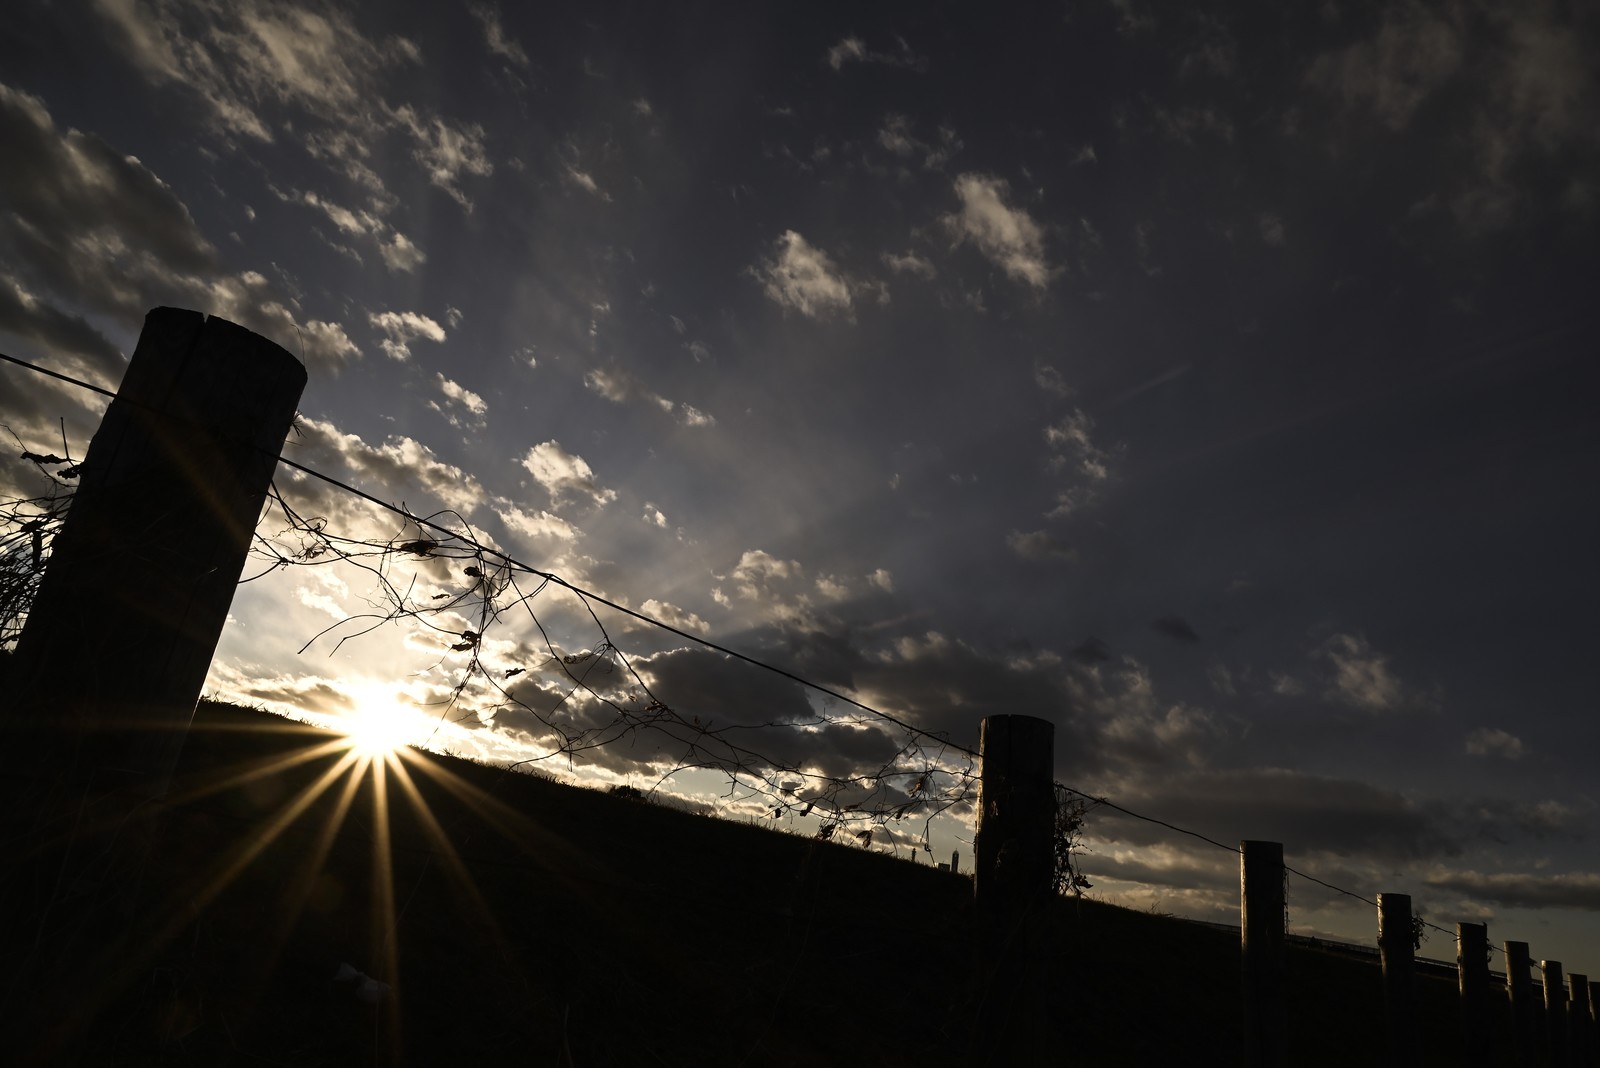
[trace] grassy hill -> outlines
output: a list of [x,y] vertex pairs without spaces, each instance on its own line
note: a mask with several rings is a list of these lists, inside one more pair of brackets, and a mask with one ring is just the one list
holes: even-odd
[[[821,842],[431,754],[437,775],[404,761],[428,814],[412,802],[403,776],[330,777],[341,756],[328,733],[250,710],[202,703],[170,798],[140,815],[152,830],[136,901],[103,944],[76,1037],[86,1063],[201,1065],[744,1065],[1104,1063],[1240,1063],[1238,937],[1228,932],[1097,903],[1065,901],[1002,948],[976,938],[969,879],[843,845]],[[1380,979],[1373,964],[1295,947],[1289,961],[1290,1032],[1295,1064],[1352,1065],[1381,1059]],[[1453,984],[1422,980],[1417,1011],[1430,1036],[1422,1063],[1461,1064]],[[335,978],[346,965],[386,987]],[[1509,1063],[1509,1049],[1483,1051],[1482,1063]],[[1006,978],[1012,964],[1033,978],[1021,986]]]

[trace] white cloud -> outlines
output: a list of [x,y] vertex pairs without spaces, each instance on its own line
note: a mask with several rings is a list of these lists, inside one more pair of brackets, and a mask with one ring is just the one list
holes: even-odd
[[119,35],[122,51],[154,81],[184,88],[207,105],[221,130],[260,141],[273,141],[280,130],[305,146],[314,157],[338,161],[346,173],[388,200],[380,179],[364,161],[374,146],[393,131],[410,136],[413,157],[422,164],[430,181],[470,210],[471,202],[458,183],[464,175],[487,175],[493,171],[483,146],[481,127],[457,124],[411,106],[391,106],[382,91],[392,71],[422,63],[422,49],[405,37],[370,38],[361,33],[350,14],[336,8],[315,9],[262,0],[215,4],[197,0],[155,0],[144,6],[129,0],[96,0],[95,7]]
[[411,273],[427,259],[425,253],[411,242],[406,236],[398,231],[392,231],[388,238],[380,242],[380,253],[386,266],[394,271]]
[[916,54],[904,39],[896,36],[894,48],[890,51],[880,52],[869,49],[865,41],[854,34],[849,34],[828,49],[825,55],[825,62],[835,71],[841,70],[846,63],[878,64],[920,71],[926,70],[928,62],[926,58]]
[[569,497],[584,498],[599,507],[617,498],[616,491],[598,485],[591,467],[579,456],[568,452],[554,439],[531,448],[520,463],[550,495],[553,502],[557,503]]
[[458,467],[439,460],[429,447],[406,436],[391,436],[380,445],[369,444],[356,435],[344,433],[330,421],[302,418],[297,424],[298,432],[289,438],[293,459],[331,473],[337,465],[354,475],[363,488],[381,497],[416,500],[419,494],[406,492],[408,487],[421,490],[425,499],[437,500],[467,516],[487,499],[478,481]]
[[1517,737],[1504,730],[1495,728],[1478,728],[1469,734],[1465,743],[1465,750],[1469,755],[1489,757],[1494,756],[1510,760],[1517,760],[1525,754],[1524,743]]
[[436,378],[440,391],[444,398],[444,404],[430,401],[428,406],[444,415],[452,427],[467,427],[482,429],[486,424],[487,405],[480,395],[463,387],[439,373]]
[[868,579],[871,584],[886,592],[893,592],[893,576],[887,569],[879,568],[872,572]]
[[907,273],[920,277],[930,279],[937,274],[934,264],[927,258],[909,250],[903,254],[884,253],[881,258],[885,265],[894,273]]
[[497,499],[495,503],[496,513],[509,531],[529,540],[546,539],[571,542],[584,534],[581,530],[566,520],[547,511],[527,512],[505,499]]
[[467,211],[472,210],[472,202],[460,188],[459,181],[465,175],[488,176],[493,170],[483,142],[484,134],[482,127],[476,124],[455,125],[438,116],[419,113],[408,105],[394,110],[394,117],[403,129],[410,133],[413,141],[413,158],[423,165],[431,183],[451,196]]
[[941,221],[959,242],[969,240],[987,257],[1012,277],[1037,289],[1044,289],[1053,272],[1045,259],[1042,230],[1024,210],[1006,205],[1008,185],[997,177],[965,173],[955,180],[954,190],[962,204],[960,212],[944,216]]
[[704,619],[671,603],[653,599],[648,599],[640,605],[640,610],[643,614],[681,630],[706,634],[710,632],[710,626]]
[[1332,665],[1333,675],[1327,693],[1329,697],[1351,706],[1373,712],[1395,711],[1414,700],[1415,696],[1391,671],[1387,657],[1373,649],[1364,636],[1339,633],[1327,639],[1315,654]]
[[767,296],[782,307],[792,309],[812,318],[824,319],[836,312],[848,314],[851,307],[851,286],[826,253],[810,245],[796,231],[787,231],[778,239],[773,256],[751,271],[760,282]]
[[446,338],[445,330],[435,321],[421,313],[385,311],[381,313],[369,313],[369,322],[387,335],[379,344],[391,358],[401,361],[408,360],[411,354],[409,346],[410,342],[419,338],[435,342],[443,342]]
[[484,31],[487,46],[492,54],[500,56],[521,67],[527,68],[531,63],[524,49],[505,32],[498,6],[488,3],[471,3],[468,8],[473,17],[479,21]]
[[647,502],[644,508],[643,517],[646,522],[662,529],[666,528],[668,524],[665,516],[657,507],[652,504]]
[[570,182],[590,194],[598,197],[608,203],[611,199],[610,195],[600,188],[592,176],[588,173],[579,169],[575,166],[569,164],[564,166],[564,174]]

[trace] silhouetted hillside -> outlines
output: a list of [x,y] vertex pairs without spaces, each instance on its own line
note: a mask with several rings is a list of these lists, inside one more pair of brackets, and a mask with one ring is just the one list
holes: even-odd
[[[428,756],[444,773],[435,778],[404,762],[431,816],[419,816],[401,775],[335,780],[247,864],[246,851],[339,761],[337,749],[245,779],[246,773],[325,745],[336,736],[258,712],[206,703],[199,710],[178,781],[160,817],[142,899],[153,904],[116,954],[125,967],[107,971],[108,1004],[90,1039],[98,1063],[337,1065],[355,1064],[784,1065],[1011,1063],[1222,1063],[1237,1059],[1239,1032],[1237,935],[1088,901],[1060,901],[1055,914],[1010,948],[1047,981],[1037,1009],[990,972],[996,955],[974,941],[969,879],[857,849],[711,818],[450,758]],[[1290,957],[1291,1034],[1297,1064],[1367,1064],[1380,1056],[1381,1004],[1374,966],[1298,949]],[[1449,983],[1423,982],[1421,1011],[1437,1035],[1428,1052],[1443,1065],[1454,1055],[1454,992]],[[373,800],[379,789],[388,797],[390,860],[383,859],[384,820]],[[335,979],[343,964],[389,987]],[[207,902],[207,887],[232,866],[238,877]],[[996,1035],[1008,1035],[1012,1051],[995,1055]],[[350,807],[336,832],[334,815],[346,796]],[[392,941],[382,914],[395,913]]]

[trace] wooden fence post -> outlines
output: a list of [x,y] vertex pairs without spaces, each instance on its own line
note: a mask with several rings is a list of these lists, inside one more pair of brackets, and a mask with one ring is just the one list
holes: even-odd
[[1570,1063],[1575,1066],[1587,1066],[1590,1058],[1592,1036],[1588,1023],[1588,1011],[1587,996],[1589,983],[1586,975],[1579,973],[1568,973],[1569,992],[1567,1002],[1567,1023]]
[[978,790],[978,815],[974,846],[974,891],[978,909],[1001,923],[1017,920],[1029,907],[1049,898],[1053,890],[1055,806],[1053,770],[1054,723],[1035,717],[1020,715],[995,715],[983,718],[980,730],[980,774]]
[[307,373],[299,361],[277,345],[228,321],[184,309],[152,309],[124,378],[88,448],[76,490],[12,657],[9,684],[0,695],[0,726],[8,733],[0,807],[17,831],[6,838],[19,863],[3,885],[5,985],[0,1003],[28,1005],[35,1023],[21,1057],[30,1063],[71,1063],[103,1002],[153,946],[142,888],[159,806],[144,804],[165,793],[178,760]]
[[1545,1013],[1546,1048],[1548,1052],[1548,1063],[1556,1068],[1568,1068],[1568,1047],[1567,992],[1561,961],[1541,960],[1539,964],[1543,986],[1543,998]]
[[1528,942],[1506,941],[1503,946],[1506,957],[1507,988],[1513,1015],[1515,1062],[1521,1068],[1534,1068],[1538,1063],[1538,1043],[1537,1032],[1538,1010],[1533,991],[1530,971],[1531,961]]
[[1463,1049],[1476,1051],[1485,1049],[1489,1039],[1488,1016],[1489,964],[1489,945],[1487,937],[1487,924],[1457,923],[1457,960]]
[[1587,1059],[1584,1063],[1589,1068],[1600,1068],[1600,980],[1589,980],[1583,1002],[1585,1009],[1580,1016],[1588,1036]]
[[981,720],[977,827],[973,845],[974,896],[979,927],[977,975],[985,985],[969,1051],[972,1058],[1007,1064],[1036,1063],[1059,1044],[1057,991],[1051,975],[1055,942],[1050,905],[1053,894],[1055,803],[1053,774],[1054,724],[1025,715],[993,715]]
[[1378,898],[1380,947],[1385,1008],[1388,1061],[1397,1068],[1411,1065],[1418,1056],[1415,1021],[1413,980],[1415,947],[1410,894],[1379,893]]
[[1241,965],[1246,1057],[1245,1064],[1251,1068],[1277,1068],[1288,1063],[1284,992],[1285,966],[1285,902],[1283,850],[1282,843],[1244,840],[1240,844],[1241,898]]
[[30,740],[7,747],[37,766],[41,749],[63,761],[50,770],[149,795],[162,794],[176,762],[248,552],[251,537],[306,379],[304,366],[278,345],[230,322],[185,309],[152,309],[118,391],[89,446],[76,492],[15,651],[10,689],[0,713],[8,729]]

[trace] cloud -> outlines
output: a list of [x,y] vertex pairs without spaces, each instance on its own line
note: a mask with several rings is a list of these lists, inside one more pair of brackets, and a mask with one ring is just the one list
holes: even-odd
[[422,314],[408,311],[402,312],[385,311],[381,313],[369,313],[369,322],[387,336],[380,342],[380,346],[392,359],[403,361],[410,358],[410,342],[419,338],[435,342],[442,342],[447,339],[445,331],[437,322]]
[[453,123],[433,113],[386,102],[384,91],[393,72],[422,63],[422,49],[404,37],[370,38],[361,33],[349,14],[336,8],[318,10],[270,0],[247,0],[217,5],[199,0],[156,0],[144,6],[129,0],[96,0],[95,8],[118,37],[121,50],[152,81],[192,93],[223,133],[270,143],[281,130],[303,144],[314,157],[337,162],[349,176],[369,186],[385,203],[391,200],[365,159],[374,146],[396,132],[406,138],[429,180],[469,211],[472,203],[459,185],[463,176],[491,174],[480,126]]
[[103,334],[85,319],[64,312],[42,301],[26,289],[19,280],[8,274],[0,273],[0,331],[37,343],[55,356],[81,359],[80,369],[89,370],[96,384],[109,388],[115,388],[125,366],[121,353]]
[[1200,637],[1188,622],[1180,617],[1173,615],[1159,617],[1151,625],[1152,629],[1158,633],[1178,641],[1188,643],[1196,643],[1200,641]]
[[877,64],[918,71],[926,71],[928,63],[926,57],[917,55],[903,38],[896,36],[894,49],[884,52],[871,51],[864,40],[854,34],[849,34],[828,49],[825,55],[825,61],[834,71],[839,71],[848,63]]
[[439,460],[429,447],[407,436],[390,436],[380,445],[368,444],[357,435],[344,433],[330,421],[302,417],[289,440],[287,455],[303,464],[334,475],[341,469],[353,477],[358,487],[386,499],[405,499],[416,505],[419,498],[435,501],[469,516],[487,497],[478,481],[458,467]]
[[[196,306],[265,335],[320,369],[334,372],[361,353],[337,323],[301,320],[295,302],[257,271],[228,275],[219,270],[215,249],[200,232],[188,209],[166,184],[136,158],[120,154],[99,138],[73,130],[59,131],[41,100],[0,84],[0,142],[8,146],[8,163],[0,171],[0,199],[9,209],[0,216],[0,251],[9,267],[11,319],[24,332],[46,330],[61,341],[72,336],[70,323],[83,317],[63,309],[64,304],[136,329],[150,308],[160,305]],[[94,345],[79,333],[75,341]]]
[[893,592],[893,575],[886,569],[880,568],[873,571],[868,577],[870,583],[885,592]]
[[584,375],[584,386],[605,399],[617,404],[636,403],[667,413],[673,413],[680,424],[687,427],[706,427],[715,425],[716,419],[711,415],[691,405],[666,398],[648,388],[632,372],[617,366],[594,368]]
[[808,244],[800,234],[791,230],[781,235],[771,257],[750,270],[768,297],[780,306],[820,320],[836,313],[848,314],[852,308],[851,285],[825,252]]
[[430,407],[444,415],[451,426],[459,428],[468,426],[480,429],[486,425],[487,404],[480,395],[461,386],[441,373],[436,373],[436,382],[445,401],[443,405],[433,401],[428,402]]
[[380,254],[385,264],[390,270],[408,273],[412,272],[426,260],[426,255],[403,234],[397,231],[391,231],[390,236],[380,241]]
[[1348,106],[1368,108],[1393,130],[1404,129],[1421,103],[1444,84],[1460,68],[1464,55],[1460,29],[1452,20],[1414,1],[1386,6],[1375,37],[1315,59],[1305,77],[1312,86],[1341,98]]
[[1470,755],[1486,757],[1498,757],[1509,760],[1521,759],[1525,752],[1524,743],[1517,737],[1503,730],[1495,728],[1477,728],[1468,735],[1465,744],[1465,751]]
[[927,279],[935,277],[937,273],[935,266],[930,260],[911,250],[901,254],[884,253],[881,258],[885,265],[893,272],[910,274]]
[[1022,559],[1033,561],[1075,561],[1078,557],[1077,551],[1044,530],[1025,532],[1013,530],[1007,535],[1006,542],[1009,549]]
[[486,44],[492,54],[500,56],[521,67],[527,68],[530,64],[528,56],[521,46],[506,33],[501,20],[501,13],[496,5],[488,3],[472,3],[467,6],[472,16],[479,21],[484,31]]
[[1566,908],[1600,912],[1600,873],[1588,872],[1481,873],[1475,870],[1455,871],[1440,870],[1428,875],[1424,881],[1431,888],[1460,893],[1507,908]]
[[996,177],[969,173],[958,176],[953,188],[961,204],[961,211],[942,217],[941,222],[958,242],[971,241],[982,253],[1014,279],[1037,289],[1044,289],[1053,273],[1045,258],[1042,230],[1027,213],[1006,203],[1009,190],[1007,183]]
[[568,521],[547,511],[530,512],[524,511],[511,502],[503,499],[496,499],[495,511],[505,525],[507,530],[527,540],[549,539],[558,541],[573,542],[584,533]]
[[570,497],[585,499],[597,506],[603,506],[616,498],[616,491],[598,485],[591,467],[579,456],[568,452],[554,439],[532,447],[521,461],[522,465],[549,494],[553,502],[558,503]]
[[1387,657],[1374,650],[1363,636],[1339,633],[1329,638],[1317,649],[1315,655],[1331,664],[1333,674],[1327,693],[1330,698],[1359,709],[1375,712],[1390,712],[1419,701],[1421,697],[1404,685],[1390,670]]
[[710,634],[710,625],[699,616],[670,603],[654,599],[648,599],[640,605],[641,613],[677,629],[705,634]]

